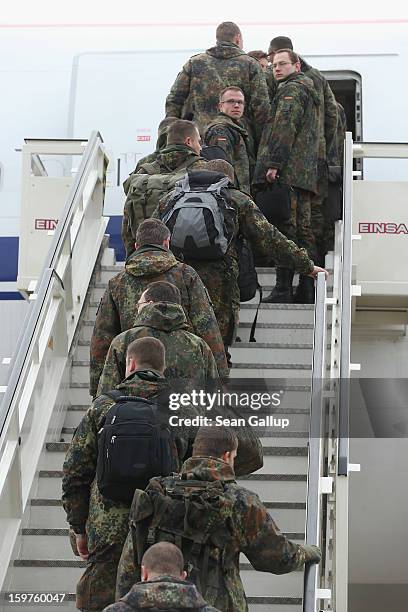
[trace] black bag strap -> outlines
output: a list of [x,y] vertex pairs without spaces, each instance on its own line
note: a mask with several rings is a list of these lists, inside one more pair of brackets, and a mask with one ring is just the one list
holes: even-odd
[[257,288],[259,292],[259,300],[254,319],[252,324],[250,333],[249,342],[256,342],[255,334],[257,322],[258,314],[261,302],[262,302],[263,292],[261,285],[257,281]]

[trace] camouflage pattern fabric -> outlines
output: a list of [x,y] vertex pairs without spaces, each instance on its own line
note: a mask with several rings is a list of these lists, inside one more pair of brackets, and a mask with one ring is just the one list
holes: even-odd
[[180,305],[171,303],[156,303],[146,305],[136,317],[132,328],[116,336],[111,343],[99,383],[98,395],[112,389],[125,378],[126,362],[126,351],[129,344],[135,339],[149,336],[157,338],[164,344],[166,355],[166,366],[165,375],[169,382],[170,387],[181,384],[184,392],[196,388],[205,388],[215,382],[218,378],[218,370],[212,353],[205,341],[188,331],[187,320],[183,309]]
[[[112,389],[125,377],[126,361],[125,363],[126,349],[130,342],[139,337],[152,336],[161,340],[165,347],[167,368],[165,372],[167,379],[167,386],[171,392],[188,393],[194,389],[198,391],[202,389],[213,391],[219,388],[218,371],[212,354],[207,344],[199,337],[189,333],[185,315],[181,305],[157,303],[146,305],[136,318],[134,327],[118,336],[112,341],[98,388],[98,395]],[[251,473],[263,466],[263,454],[260,440],[251,427],[237,429],[239,446],[236,462],[236,472],[240,475]],[[213,412],[226,417],[234,418],[238,416],[229,406],[218,410],[215,407]]]
[[315,249],[316,264],[324,267],[324,262],[326,250],[326,221],[324,215],[324,206],[323,208],[324,198],[322,195],[314,194],[310,199],[310,204],[311,214],[310,221],[312,232],[314,237],[316,250]]
[[210,348],[214,356],[220,377],[227,378],[228,374],[225,352],[216,319],[206,290],[198,274],[189,265],[179,263],[172,253],[161,247],[149,245],[135,252],[126,262],[125,270],[111,279],[99,306],[91,340],[90,355],[90,395],[96,395],[99,380],[111,341],[120,333],[133,327],[137,311],[137,303],[141,295],[150,283],[161,280],[167,281],[177,286],[181,293],[181,301],[193,333],[203,338]]
[[[105,606],[114,601],[116,572],[121,550],[127,534],[129,506],[108,499],[100,494],[95,478],[98,449],[98,432],[103,424],[104,417],[115,400],[101,394],[92,404],[78,427],[68,450],[63,467],[62,500],[68,522],[75,533],[86,533],[89,556],[85,572],[78,582],[76,604],[79,609],[100,610]],[[166,388],[166,380],[158,375],[147,375],[141,372],[135,372],[117,387],[125,395],[136,395],[147,399],[153,397]],[[182,445],[178,444],[177,449],[180,453],[180,460],[184,457],[188,447],[187,439],[182,450]]]
[[195,585],[190,582],[172,577],[163,575],[148,581],[134,584],[128,594],[122,599],[116,603],[106,608],[104,612],[131,612],[132,610],[159,609],[163,612],[174,612],[181,610],[192,612],[196,610],[199,612],[219,612],[217,609],[207,604],[198,591]]
[[[314,262],[318,262],[318,257],[315,236],[312,229],[311,193],[301,189],[293,188],[290,193],[291,207],[291,218],[286,222],[279,224],[279,228],[283,234],[293,241],[301,248],[305,249],[309,256]],[[281,266],[284,267],[289,267],[293,269],[293,266]]]
[[[238,222],[236,228],[236,235],[241,235],[248,240],[256,260],[262,260],[266,266],[272,261],[278,262],[282,266],[294,268],[300,272],[307,274],[313,270],[313,263],[309,258],[306,251],[297,247],[295,243],[289,240],[275,227],[270,224],[249,196],[232,187],[226,191],[230,202],[236,209]],[[196,261],[188,262],[195,268],[207,289],[209,293],[225,346],[231,345],[238,320],[239,311],[238,264],[238,254],[235,242],[233,240],[225,258],[213,261]],[[162,212],[166,207],[171,194],[161,200],[160,204],[152,216],[160,217]]]
[[223,113],[220,113],[207,127],[204,137],[205,144],[219,146],[225,151],[227,159],[234,169],[236,181],[236,187],[242,191],[250,193],[253,172],[255,165],[255,159],[254,144],[249,134],[243,125],[237,120],[231,118]]
[[[337,123],[338,117],[337,102],[328,82],[319,70],[311,66],[301,58],[301,71],[312,80],[320,102],[318,109],[318,118],[319,140],[318,158],[322,163],[327,161],[332,165],[336,165],[338,162],[337,158],[328,159],[328,154],[332,149],[332,145],[336,137]],[[327,195],[323,192],[318,192],[322,195]]]
[[270,64],[266,69],[264,74],[266,79],[268,90],[271,106],[272,104],[277,91],[278,85],[278,83],[274,77],[273,72],[272,66]]
[[253,184],[261,184],[265,182],[266,171],[270,168],[275,168],[279,170],[279,177],[283,183],[315,193],[317,189],[317,158],[319,141],[318,136],[317,112],[319,100],[312,81],[301,73],[295,73],[288,76],[285,80],[280,82],[273,102],[271,119],[265,126],[259,148]]
[[156,153],[150,164],[146,161],[139,163],[134,173],[133,172],[123,184],[124,191],[127,196],[124,207],[123,213],[121,234],[127,257],[135,250],[135,236],[138,225],[146,218],[148,218],[156,206],[161,193],[150,193],[148,200],[144,202],[147,210],[143,210],[140,201],[136,201],[131,188],[134,177],[144,174],[151,175],[165,175],[169,178],[159,185],[163,196],[168,190],[173,188],[177,176],[173,180],[173,175],[179,175],[186,167],[199,168],[205,165],[206,161],[195,153],[191,148],[185,145],[172,145],[164,147],[161,151]]
[[[319,195],[324,195],[327,191],[327,161],[332,165],[336,165],[336,154],[333,155],[333,144],[335,140],[337,124],[337,104],[333,93],[327,81],[320,71],[312,67],[301,58],[301,71],[304,75],[312,80],[317,94],[319,98],[320,104],[317,111],[318,115],[318,131],[319,135],[318,158],[320,162],[318,170],[320,170],[319,175],[326,179],[320,183]],[[268,66],[265,74],[271,103],[272,105],[280,83],[274,79],[272,66]]]
[[[211,482],[221,482],[223,486],[223,496],[231,503],[232,515],[229,520],[230,532],[230,539],[227,545],[225,557],[228,564],[228,571],[219,573],[219,587],[204,595],[208,603],[225,612],[247,612],[248,608],[239,572],[239,553],[243,552],[256,570],[280,574],[288,573],[302,567],[310,559],[308,549],[289,540],[282,534],[257,495],[236,483],[234,470],[222,460],[210,457],[192,457],[185,462],[181,471],[183,479]],[[130,532],[127,537],[118,568],[117,581],[117,596],[120,597],[128,591],[138,575],[138,569],[134,564],[132,538]],[[142,513],[144,499],[146,499],[146,519],[148,523],[150,498],[146,492],[136,492],[140,499]],[[163,490],[159,479],[152,479],[147,487],[149,491]],[[158,540],[167,538],[157,530]],[[217,577],[213,576],[212,582],[217,585]]]
[[249,56],[236,45],[228,42],[222,42],[204,52],[190,58],[177,77],[166,100],[166,117],[173,116],[183,118],[183,107],[188,106],[189,114],[187,118],[196,122],[202,134],[205,128],[218,112],[219,93],[229,85],[239,87],[243,90],[247,104],[245,113],[248,117],[252,125],[257,138],[261,135],[262,128],[270,113],[270,107],[267,86],[263,72],[257,60]]

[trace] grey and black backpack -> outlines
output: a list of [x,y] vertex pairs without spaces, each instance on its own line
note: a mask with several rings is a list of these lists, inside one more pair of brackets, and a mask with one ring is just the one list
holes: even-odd
[[226,253],[236,233],[237,221],[237,215],[235,207],[230,204],[226,188],[230,180],[222,173],[199,170],[193,170],[186,173],[182,179],[177,182],[174,190],[161,215],[161,219],[171,231],[170,248],[177,257],[187,260],[216,260],[222,258]]

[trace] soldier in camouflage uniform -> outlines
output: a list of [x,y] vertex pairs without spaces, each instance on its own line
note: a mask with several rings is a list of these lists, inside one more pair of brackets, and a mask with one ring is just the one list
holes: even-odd
[[[271,119],[265,127],[259,149],[253,184],[258,185],[272,183],[278,176],[283,183],[290,186],[291,214],[289,221],[280,224],[279,229],[299,246],[306,249],[311,259],[316,259],[316,247],[311,225],[311,196],[317,192],[317,162],[319,141],[318,136],[318,122],[317,111],[319,104],[319,99],[311,80],[300,72],[300,61],[297,55],[290,50],[285,50],[274,55],[274,73],[279,85],[274,99]],[[292,288],[293,268],[284,268],[278,265],[276,286],[271,295],[262,301],[291,303],[293,299]],[[302,273],[299,282],[303,294],[307,293],[305,303],[312,303],[314,299],[314,290],[313,281]]]
[[137,311],[132,328],[120,334],[113,339],[108,352],[98,388],[98,395],[112,389],[124,379],[126,367],[126,352],[128,345],[136,339],[142,337],[151,336],[159,339],[164,345],[166,352],[166,366],[165,375],[171,387],[181,382],[184,391],[195,388],[206,388],[218,380],[218,370],[212,352],[204,340],[188,331],[189,327],[184,311],[181,305],[181,295],[177,287],[165,281],[159,281],[150,284],[140,297],[137,307]]
[[[134,173],[130,175],[123,185],[127,197],[123,213],[121,234],[127,256],[134,252],[135,244],[135,233],[139,224],[144,220],[145,215],[141,205],[136,206],[132,204],[133,228],[129,216],[129,208],[131,196],[129,190],[134,174],[161,175],[168,175],[168,185],[173,175],[189,167],[196,168],[204,166],[206,161],[201,155],[201,137],[196,127],[192,122],[173,118],[163,120],[171,123],[167,125],[167,145],[157,153],[154,161],[139,163]],[[170,187],[162,182],[163,196]],[[149,217],[154,207],[146,211],[146,217]]]
[[192,612],[221,612],[206,603],[193,583],[186,581],[186,573],[184,569],[184,560],[181,550],[169,542],[160,542],[150,547],[143,556],[142,560],[141,573],[142,582],[133,585],[129,593],[118,602],[106,608],[103,612],[131,612],[132,610],[159,609],[163,612],[174,612],[181,610]]
[[[249,242],[255,258],[263,259],[266,266],[272,260],[278,261],[283,265],[290,266],[305,274],[315,274],[322,269],[315,267],[305,250],[297,247],[295,243],[289,240],[273,226],[269,223],[250,197],[232,186],[234,175],[231,165],[223,160],[211,160],[206,167],[206,171],[214,171],[214,183],[221,178],[221,174],[229,176],[232,185],[226,190],[229,202],[236,210],[237,215],[236,219],[235,236],[241,235]],[[188,262],[193,266],[200,276],[209,293],[225,347],[229,347],[232,343],[238,320],[240,301],[238,282],[238,254],[236,240],[233,240],[226,254],[222,259],[210,261],[200,261]],[[172,196],[171,192],[160,203],[153,216],[161,216]]]
[[[324,265],[324,259],[326,251],[325,226],[323,203],[328,193],[328,165],[338,165],[337,152],[333,146],[336,140],[337,118],[338,113],[336,100],[328,82],[319,70],[309,65],[304,59],[300,57],[301,72],[312,80],[320,102],[318,109],[318,127],[319,139],[317,173],[317,190],[311,199],[311,219],[312,229],[315,236],[319,265]],[[273,57],[277,50],[285,48],[294,49],[291,40],[286,37],[277,37],[271,41],[269,48],[270,57]],[[267,80],[271,97],[276,93],[277,82],[273,76],[273,71],[270,71]]]
[[125,270],[111,279],[99,306],[91,340],[90,355],[90,395],[95,396],[99,380],[110,344],[116,335],[133,327],[139,297],[151,282],[165,280],[179,287],[183,307],[193,332],[205,340],[214,355],[220,377],[228,378],[228,368],[224,349],[217,322],[206,290],[199,276],[190,266],[180,263],[169,250],[169,241],[170,233],[163,223],[157,220],[148,219],[139,226],[137,233],[137,250],[128,259],[125,265]]
[[256,59],[248,56],[243,50],[242,35],[237,25],[231,22],[224,22],[217,27],[216,36],[217,42],[216,46],[190,58],[177,77],[166,100],[166,116],[182,117],[183,107],[187,101],[190,113],[189,117],[195,121],[202,132],[212,119],[218,114],[219,93],[229,85],[239,86],[244,93],[247,104],[246,113],[250,121],[255,135],[258,140],[263,126],[267,119],[270,112],[270,106],[266,82],[262,69]]
[[[67,453],[63,468],[62,499],[68,522],[75,534],[78,551],[82,558],[87,560],[87,568],[78,583],[76,605],[79,610],[97,612],[115,600],[115,583],[117,566],[128,529],[129,505],[108,499],[100,493],[95,479],[98,451],[98,433],[103,425],[104,417],[115,401],[106,395],[101,395],[92,404],[77,429]],[[124,394],[150,399],[167,390],[167,384],[163,374],[165,365],[164,358],[164,348],[161,342],[153,338],[143,338],[129,348],[130,364],[126,372],[127,378],[115,388]],[[189,441],[184,431],[180,430],[175,441],[174,453],[175,465],[186,456]],[[192,416],[198,412],[189,407],[187,415]],[[150,364],[146,354],[148,350],[153,355]]]
[[220,95],[219,110],[219,114],[208,126],[204,138],[205,145],[216,145],[220,147],[225,151],[227,161],[233,166],[235,174],[235,186],[242,192],[250,193],[253,172],[255,164],[255,156],[253,139],[240,121],[244,113],[245,101],[244,95],[241,89],[236,87],[231,87],[222,91]]
[[[211,551],[206,573],[208,578],[202,586],[202,595],[210,604],[225,612],[247,612],[248,608],[239,570],[239,554],[244,553],[255,570],[280,574],[292,572],[309,562],[318,563],[321,557],[320,551],[316,546],[299,545],[292,542],[283,535],[257,495],[235,482],[234,463],[238,442],[233,430],[218,426],[200,428],[194,441],[192,458],[188,459],[182,467],[180,485],[184,480],[207,483],[218,487],[220,520],[224,519],[224,541],[218,533],[212,541],[223,541],[216,550]],[[131,521],[135,528],[137,559],[147,544],[146,531],[153,522],[155,541],[172,541],[173,531],[170,527],[165,532],[160,529],[161,521],[155,510],[167,486],[174,487],[175,478],[153,478],[145,491],[136,491],[132,504]],[[123,596],[138,577],[138,567],[135,563],[131,531],[127,537],[119,565],[117,577],[117,597]],[[177,517],[163,518],[169,526],[178,527],[180,535],[184,533],[187,523],[183,516]],[[184,550],[187,535],[179,538],[185,556],[190,561],[190,552]],[[200,571],[196,577],[204,582],[202,565],[194,564]],[[217,529],[215,517],[211,514],[214,519],[211,523],[213,530]],[[211,526],[206,533],[211,534]]]

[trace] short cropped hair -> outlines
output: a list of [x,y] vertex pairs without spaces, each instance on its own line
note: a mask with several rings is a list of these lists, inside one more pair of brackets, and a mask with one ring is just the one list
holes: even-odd
[[269,54],[272,50],[276,52],[277,49],[292,49],[293,51],[293,44],[290,38],[285,36],[279,36],[272,39],[269,45]]
[[160,542],[149,547],[142,557],[141,565],[145,567],[145,569],[158,575],[168,575],[179,578],[183,571],[184,565],[183,555],[180,549],[172,543],[168,542]]
[[278,49],[275,53],[275,55],[279,53],[283,53],[285,52],[287,53],[289,57],[291,62],[294,63],[299,62],[300,60],[299,56],[291,49],[287,48],[281,48],[283,49]]
[[240,92],[245,98],[245,95],[243,91],[240,87],[234,86],[230,86],[225,88],[220,92],[219,97],[219,101],[221,102],[224,95],[227,91],[231,91]]
[[170,303],[181,304],[181,295],[179,289],[173,284],[169,282],[165,281],[157,281],[150,284],[147,288],[144,293],[144,297],[145,301],[151,301],[155,303],[160,302]]
[[233,42],[234,38],[241,33],[240,28],[233,22],[223,22],[219,24],[216,30],[216,38],[217,42]]
[[165,371],[165,347],[161,341],[152,337],[144,337],[135,340],[128,345],[126,354],[128,358],[133,358],[138,365],[142,365],[141,364],[159,372]]
[[170,231],[162,221],[158,219],[153,218],[151,219],[145,219],[139,226],[136,232],[135,243],[140,247],[148,244],[155,245],[162,245],[164,241],[170,238]]
[[221,173],[225,175],[230,179],[231,183],[234,183],[234,178],[235,178],[233,166],[227,161],[222,159],[215,159],[207,162],[205,170],[210,171],[217,172]]
[[268,58],[267,53],[261,50],[255,50],[247,53],[250,57],[254,57],[253,58],[258,60],[262,59],[266,59]]
[[183,119],[178,119],[175,121],[168,127],[167,136],[167,144],[170,145],[179,144],[183,144],[188,137],[192,138],[196,136],[197,128],[196,124],[194,122]]
[[203,457],[210,456],[220,458],[226,452],[230,452],[238,448],[238,439],[236,434],[232,429],[221,426],[209,426],[207,427],[200,427],[193,444],[193,456],[199,456]]

